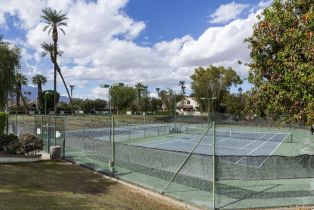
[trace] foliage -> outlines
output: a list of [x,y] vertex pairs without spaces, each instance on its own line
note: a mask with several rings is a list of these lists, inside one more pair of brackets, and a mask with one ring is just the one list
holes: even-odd
[[109,93],[111,97],[112,107],[117,109],[119,114],[119,110],[128,109],[126,108],[131,107],[132,102],[136,99],[137,95],[137,91],[133,87],[118,85],[116,85],[111,87]]
[[29,133],[24,133],[24,134],[20,136],[19,141],[22,153],[25,154],[30,154],[28,153],[39,151],[43,149],[43,141],[35,136]]
[[6,151],[8,153],[12,154],[16,154],[18,153],[20,148],[20,144],[18,142],[18,137],[16,135],[12,134],[7,135],[5,134],[0,134],[0,151]]
[[8,144],[13,141],[17,141],[18,139],[18,137],[13,134],[11,134],[7,135],[3,133],[1,134],[0,135],[0,151],[3,151]]
[[[58,65],[57,60],[57,56],[60,55],[58,49],[58,29],[62,31],[64,35],[65,34],[64,30],[60,27],[67,26],[66,22],[67,18],[66,14],[63,14],[61,10],[57,12],[57,11],[50,8],[46,8],[42,10],[43,16],[42,14],[41,18],[46,25],[44,26],[43,30],[46,31],[49,27],[48,34],[52,31],[52,36],[53,44],[50,45],[51,46],[50,50],[46,49],[43,47],[46,52],[46,53],[50,53],[51,60],[54,66],[54,91],[51,93],[54,93],[54,103],[53,107],[55,112],[57,111],[58,98],[59,98],[56,94],[57,80],[56,76],[57,72],[57,70],[62,79],[70,99],[71,102],[71,99],[67,86],[61,73],[61,71]],[[49,44],[44,43],[43,45],[47,45],[49,47]]]
[[0,112],[0,134],[3,134],[6,126],[7,116],[7,114],[3,112]]
[[80,110],[81,108],[84,112],[85,113],[95,113],[95,111],[101,111],[105,109],[107,104],[107,101],[99,99],[92,100],[88,99],[86,99],[80,103]]
[[0,151],[4,151],[9,154],[29,154],[29,153],[38,151],[43,149],[43,142],[35,136],[31,134],[27,133],[24,133],[19,139],[16,135],[12,134],[7,135],[5,134],[1,134],[0,137]]
[[253,35],[245,40],[250,44],[252,61],[250,65],[249,81],[253,83],[256,88],[253,92],[253,96],[258,104],[265,108],[265,114],[276,119],[285,114],[285,121],[314,122],[314,29],[314,4],[313,0],[275,0],[271,6],[265,9],[259,18],[259,22],[254,25]]
[[25,110],[26,113],[27,111],[27,105],[25,100],[25,96],[24,98],[22,91],[22,87],[23,85],[27,85],[28,84],[28,80],[24,74],[20,72],[17,72],[15,76],[16,86],[16,106],[19,107],[20,103],[20,98],[22,98],[22,100]]
[[39,74],[35,74],[32,78],[32,83],[36,85],[37,85],[38,92],[37,93],[37,109],[39,110],[42,106],[41,102],[42,100],[42,85],[46,84],[47,82],[47,78],[43,75]]
[[215,111],[219,111],[223,108],[219,105],[223,102],[224,96],[228,95],[229,89],[232,85],[242,84],[242,80],[240,78],[232,68],[225,69],[225,68],[221,66],[217,67],[212,65],[206,68],[201,67],[195,68],[195,73],[191,76],[192,82],[192,88],[193,94],[200,105],[202,110],[207,110],[208,104],[207,100],[201,100],[201,98],[209,98],[216,97],[215,103]]
[[245,115],[246,99],[246,95],[241,93],[239,94],[227,94],[224,99],[224,103],[226,108],[226,111],[231,114],[233,114],[235,120],[236,120]]
[[17,71],[20,67],[20,61],[21,53],[20,49],[14,46],[7,44],[9,43],[2,42],[2,38],[0,35],[0,110],[3,110],[8,101],[8,97],[13,94],[14,90],[15,80],[15,76]]
[[[42,96],[42,100],[41,104],[43,105],[43,110],[45,110],[45,107],[46,105],[47,113],[50,111],[53,111],[54,109],[54,91],[52,90],[45,90],[47,91],[43,91]],[[57,103],[59,100],[60,94],[58,92],[56,93],[57,97]],[[46,104],[45,102],[46,100]]]

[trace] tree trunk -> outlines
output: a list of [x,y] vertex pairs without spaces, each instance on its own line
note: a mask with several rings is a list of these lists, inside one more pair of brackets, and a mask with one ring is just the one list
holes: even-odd
[[21,88],[19,84],[17,84],[16,91],[16,106],[17,110],[18,110],[20,103],[20,91],[19,91]]
[[57,112],[57,93],[56,95],[57,87],[57,76],[56,78],[57,70],[57,48],[58,34],[56,26],[53,28],[52,37],[54,45],[53,57],[54,61],[53,64],[54,62],[54,113],[56,116]]
[[58,71],[59,74],[62,80],[68,95],[70,101],[71,107],[71,111],[73,114],[73,106],[72,99],[67,86],[63,76],[59,67],[57,63],[56,64]]
[[38,83],[38,90],[37,105],[37,110],[38,112],[41,108],[42,93],[42,84],[40,83]]
[[28,113],[28,109],[24,96],[23,97],[21,86],[19,86],[18,91],[19,94],[22,99],[23,104],[24,106],[24,110],[26,114]]

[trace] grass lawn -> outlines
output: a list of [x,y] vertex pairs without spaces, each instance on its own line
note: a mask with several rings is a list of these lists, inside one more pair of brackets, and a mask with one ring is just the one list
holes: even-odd
[[77,209],[146,209],[182,209],[182,207],[177,207],[173,204],[169,204],[164,201],[151,196],[147,196],[142,193],[116,182],[107,179],[98,174],[78,166],[61,161],[39,161],[41,162],[30,163],[8,164],[0,164],[0,209],[8,210],[13,209]]

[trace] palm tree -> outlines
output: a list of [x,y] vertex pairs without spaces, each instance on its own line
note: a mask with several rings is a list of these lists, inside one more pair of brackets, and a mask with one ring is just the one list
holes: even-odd
[[73,96],[73,90],[75,86],[76,85],[69,85],[71,93],[71,99]]
[[156,88],[158,98],[159,96],[160,98],[160,88]]
[[184,95],[185,95],[185,90],[186,86],[185,85],[185,81],[179,81],[179,85],[181,88],[181,94]]
[[42,96],[42,85],[46,84],[47,83],[47,79],[44,75],[38,74],[37,74],[32,77],[32,83],[36,85],[37,85],[38,89],[37,102],[37,110],[40,110],[41,106]]
[[49,35],[52,30],[53,49],[52,53],[53,53],[52,59],[54,59],[52,61],[54,65],[54,111],[56,114],[57,108],[57,100],[56,89],[57,81],[56,83],[57,65],[57,60],[58,50],[57,52],[58,46],[58,29],[59,29],[65,34],[64,30],[59,27],[66,26],[67,26],[66,20],[67,20],[66,14],[62,14],[62,10],[59,11],[53,10],[51,8],[47,8],[43,10],[42,9],[43,14],[41,17],[43,21],[47,24],[43,29],[45,32],[49,27],[48,33]]
[[[50,58],[53,63],[54,61],[54,48],[53,44],[43,43],[41,46],[44,51],[42,54],[42,56],[46,56],[48,53],[50,56]],[[57,62],[55,62],[54,65],[62,80],[66,90],[71,104],[72,110],[73,112],[73,107],[72,98],[70,94],[67,86],[63,76],[61,72],[61,70]],[[61,56],[64,53],[61,51],[57,51],[57,55]]]
[[26,77],[21,72],[17,72],[15,76],[16,86],[16,106],[18,110],[20,103],[20,98],[22,98],[23,105],[24,105],[25,110],[26,114],[28,110],[26,102],[24,97],[22,93],[22,85],[27,85],[28,81]]

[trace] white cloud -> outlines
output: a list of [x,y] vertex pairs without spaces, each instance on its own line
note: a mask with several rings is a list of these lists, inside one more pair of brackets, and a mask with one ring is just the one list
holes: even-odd
[[[96,84],[122,82],[133,85],[139,82],[149,85],[152,89],[156,87],[165,88],[169,87],[179,90],[178,81],[185,79],[187,86],[190,82],[190,77],[196,66],[206,66],[213,64],[233,67],[242,77],[246,77],[248,69],[244,66],[237,64],[238,60],[249,62],[249,51],[243,40],[252,34],[252,26],[257,20],[255,16],[259,12],[253,12],[245,18],[235,19],[248,5],[232,3],[220,6],[213,20],[232,21],[220,27],[210,27],[198,37],[194,38],[189,34],[169,41],[163,41],[156,43],[151,47],[140,46],[133,41],[146,27],[143,21],[136,21],[126,15],[123,10],[127,2],[126,0],[100,0],[92,2],[68,0],[64,1],[44,0],[37,0],[31,20],[24,13],[28,7],[28,3],[20,2],[21,6],[17,6],[17,0],[12,0],[11,7],[0,8],[0,25],[2,14],[20,13],[18,17],[23,28],[27,28],[25,37],[23,54],[26,62],[34,58],[38,63],[32,64],[33,72],[41,71],[42,63],[50,60],[40,58],[41,50],[40,43],[51,41],[51,36],[42,31],[44,24],[40,22],[41,9],[48,5],[64,11],[68,14],[68,27],[65,27],[66,35],[60,34],[59,42],[64,54],[59,60],[64,77],[68,84],[76,84],[76,92],[77,96],[93,98],[105,98],[107,93],[104,89],[95,88]],[[45,70],[50,79],[52,74],[51,64]],[[223,14],[228,11],[230,16]],[[85,91],[79,94],[80,89]],[[30,49],[35,52],[30,53]],[[217,14],[219,10],[221,15]]]
[[231,3],[222,5],[210,16],[211,18],[209,22],[212,23],[226,23],[239,17],[239,16],[245,9],[249,7],[249,5],[247,4],[242,4],[233,2]]

